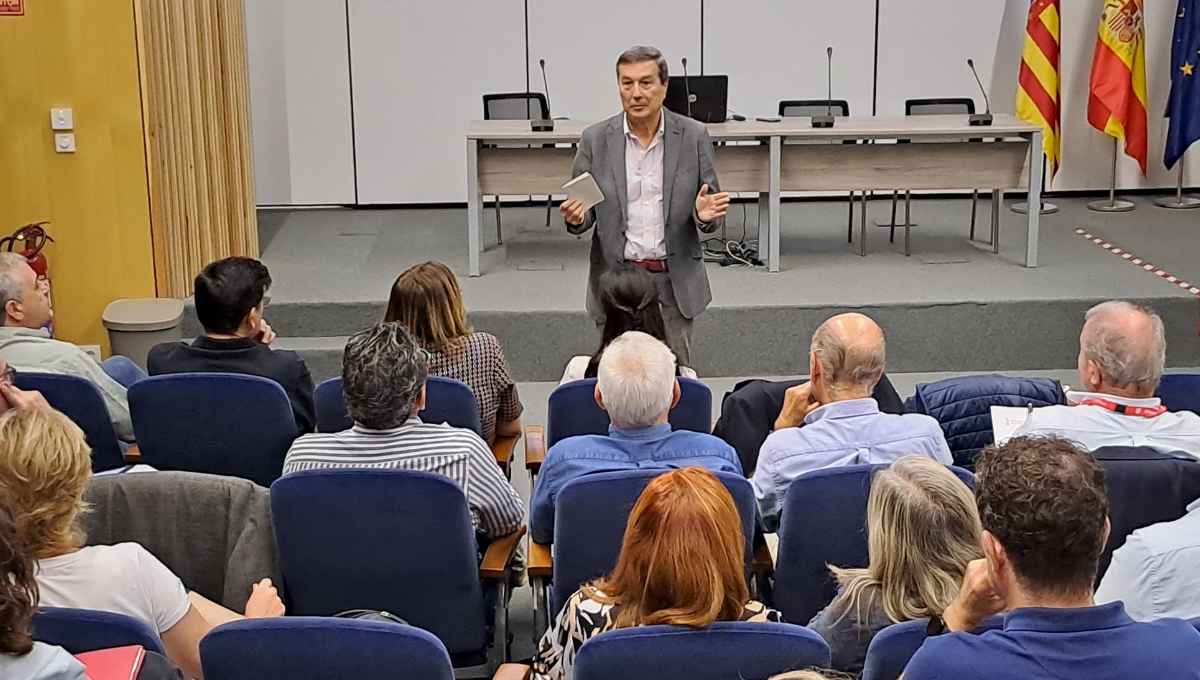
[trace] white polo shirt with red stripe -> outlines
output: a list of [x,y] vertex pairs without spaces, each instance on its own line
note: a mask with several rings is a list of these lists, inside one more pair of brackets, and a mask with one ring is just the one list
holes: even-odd
[[1069,391],[1066,395],[1068,402],[1075,405],[1056,405],[1034,409],[1024,424],[1017,429],[1015,435],[1056,435],[1074,441],[1089,451],[1108,446],[1148,446],[1164,452],[1182,451],[1200,458],[1200,416],[1190,412],[1162,412],[1160,398],[1133,399],[1107,394]]

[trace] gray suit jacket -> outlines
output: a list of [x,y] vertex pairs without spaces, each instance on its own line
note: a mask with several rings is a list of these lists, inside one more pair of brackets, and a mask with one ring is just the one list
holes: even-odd
[[[712,299],[697,230],[711,233],[722,226],[724,218],[702,224],[696,215],[695,200],[702,184],[709,184],[711,194],[720,191],[714,164],[713,147],[704,124],[663,109],[664,117],[663,210],[670,277],[679,309],[685,317],[693,318],[703,311]],[[599,277],[606,270],[624,262],[627,198],[624,122],[623,113],[590,127],[582,134],[571,177],[591,172],[606,200],[588,211],[582,226],[566,225],[570,233],[581,234],[595,226],[591,248],[587,309],[597,322],[604,320],[598,296]]]

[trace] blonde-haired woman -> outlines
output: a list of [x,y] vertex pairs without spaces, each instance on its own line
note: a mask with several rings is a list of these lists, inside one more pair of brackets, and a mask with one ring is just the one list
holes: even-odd
[[483,438],[491,446],[498,437],[520,436],[522,407],[515,384],[499,341],[493,335],[473,331],[467,324],[461,289],[453,272],[444,263],[429,261],[410,268],[401,274],[393,285],[384,321],[401,323],[429,354],[428,365],[429,374],[455,379],[470,386],[478,402]]
[[699,628],[717,621],[781,621],[779,614],[750,598],[744,574],[744,538],[738,511],[730,493],[710,470],[693,467],[668,472],[651,480],[630,513],[618,562],[610,576],[582,587],[570,597],[540,643],[533,660],[533,676],[539,680],[570,680],[576,654],[585,641],[608,630],[648,625],[679,625]]
[[927,457],[910,454],[875,474],[868,502],[867,523],[869,566],[865,569],[831,569],[840,584],[838,596],[807,625],[824,638],[831,648],[833,669],[856,674],[862,673],[867,648],[875,634],[890,624],[938,615],[953,601],[958,592],[968,562],[982,556],[980,540],[981,527],[974,495],[970,488],[947,467]]
[[[38,561],[36,579],[42,606],[88,609],[118,613],[142,620],[158,632],[170,659],[191,678],[202,679],[198,643],[213,627],[243,617],[185,589],[180,579],[138,543],[84,547],[85,537],[76,520],[87,508],[83,498],[90,479],[91,455],[81,430],[60,412],[16,410],[0,415],[0,490],[16,517],[18,533]],[[259,618],[283,615],[283,605],[268,578],[254,586],[254,590],[246,606],[246,617]]]

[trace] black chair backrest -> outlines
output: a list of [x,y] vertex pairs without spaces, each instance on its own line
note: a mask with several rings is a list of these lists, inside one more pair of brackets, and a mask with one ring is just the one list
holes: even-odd
[[546,120],[550,118],[549,105],[545,94],[536,92],[522,92],[520,93],[510,93],[488,94],[483,95],[484,120]]
[[1093,456],[1105,470],[1109,503],[1109,514],[1111,526],[1109,541],[1101,556],[1097,579],[1097,584],[1111,561],[1112,552],[1122,546],[1133,531],[1155,524],[1180,519],[1186,512],[1186,507],[1200,496],[1200,460],[1187,453],[1163,453],[1148,447],[1103,447],[1093,451]]
[[806,117],[828,115],[828,111],[832,108],[832,115],[836,117],[846,117],[850,115],[849,105],[847,100],[836,99],[831,101],[826,99],[807,99],[803,100],[783,100],[779,102],[778,115],[785,117]]
[[941,115],[974,114],[976,110],[974,100],[970,98],[930,98],[928,99],[910,99],[905,102],[906,115],[910,116],[917,115]]

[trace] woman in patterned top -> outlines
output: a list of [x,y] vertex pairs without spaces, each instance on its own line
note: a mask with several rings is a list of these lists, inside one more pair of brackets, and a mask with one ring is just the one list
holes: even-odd
[[522,407],[515,384],[498,339],[488,333],[474,333],[468,325],[460,287],[454,273],[443,263],[430,261],[412,267],[401,274],[393,285],[384,321],[401,323],[430,355],[428,361],[429,374],[458,380],[470,386],[478,402],[483,438],[491,446],[498,437],[520,436]]
[[618,563],[610,576],[585,586],[572,595],[540,643],[533,661],[533,676],[539,680],[570,680],[577,651],[588,639],[609,630],[647,625],[679,625],[699,628],[717,621],[782,621],[778,613],[750,599],[744,573],[744,538],[738,512],[731,495],[712,472],[699,468],[685,468],[660,475],[649,483],[630,514]]

